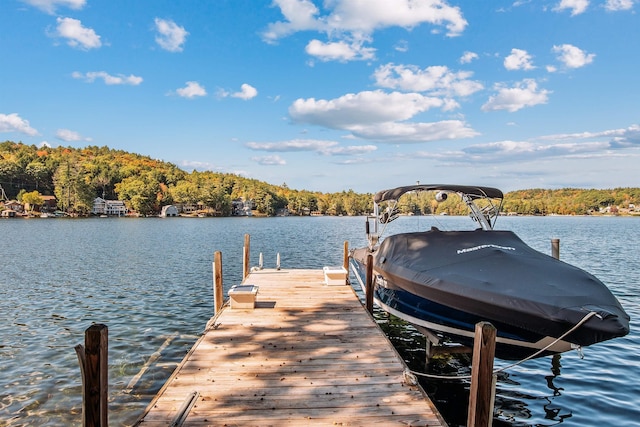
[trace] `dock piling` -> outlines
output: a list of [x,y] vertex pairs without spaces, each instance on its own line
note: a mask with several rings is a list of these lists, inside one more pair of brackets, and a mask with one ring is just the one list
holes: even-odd
[[488,427],[492,425],[495,381],[495,376],[493,370],[497,331],[493,325],[487,322],[479,322],[475,327],[474,345],[472,363],[472,374],[469,401],[467,427]]
[[222,307],[224,302],[223,289],[222,262],[222,255],[220,251],[216,251],[214,254],[213,271],[213,282],[214,304],[214,314],[218,314]]
[[559,238],[553,238],[552,240],[551,238],[552,255],[555,259],[559,259],[560,246],[560,242]]
[[243,258],[243,281],[248,276],[250,268],[250,237],[249,233],[244,235]]
[[373,313],[373,295],[374,291],[373,278],[373,257],[370,253],[367,257],[366,272],[365,294],[366,300],[366,308],[369,313]]
[[346,270],[350,269],[349,268],[349,245],[348,241],[344,241],[343,260],[343,268]]
[[80,365],[82,377],[83,403],[82,412],[82,427],[108,427],[108,327],[103,324],[94,324],[85,330],[85,345],[78,344],[75,348]]

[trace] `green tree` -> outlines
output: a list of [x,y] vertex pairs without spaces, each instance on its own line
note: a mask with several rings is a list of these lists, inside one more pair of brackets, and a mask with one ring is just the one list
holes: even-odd
[[87,173],[80,168],[79,164],[72,159],[67,159],[67,161],[59,166],[54,175],[54,191],[55,195],[58,200],[58,205],[65,211],[71,213],[84,214],[88,214],[91,210],[95,196],[95,190],[91,185]]
[[143,176],[139,177],[128,177],[124,179],[116,185],[116,191],[119,198],[127,203],[129,208],[143,215],[149,215],[159,211],[158,201],[159,189],[159,185],[157,182],[149,181]]
[[23,204],[28,204],[30,213],[37,207],[40,207],[43,203],[43,199],[40,193],[36,190],[30,192],[26,192],[22,194],[21,200]]
[[174,202],[182,204],[190,204],[195,205],[200,201],[202,197],[202,193],[200,189],[196,183],[189,181],[186,180],[178,182],[175,186],[169,187],[170,194]]
[[43,162],[37,161],[31,161],[25,168],[25,173],[30,179],[33,183],[36,190],[38,190],[44,183],[46,187],[47,182],[50,182],[51,172]]

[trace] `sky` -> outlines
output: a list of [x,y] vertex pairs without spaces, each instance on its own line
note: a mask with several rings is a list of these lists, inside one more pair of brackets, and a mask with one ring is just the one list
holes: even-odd
[[532,189],[640,187],[640,5],[638,0],[213,0],[1,0],[0,5],[0,140],[55,147],[107,146],[170,162],[189,172],[195,170],[231,173],[294,189],[327,192],[353,191],[364,193],[415,183],[485,185],[507,190]]

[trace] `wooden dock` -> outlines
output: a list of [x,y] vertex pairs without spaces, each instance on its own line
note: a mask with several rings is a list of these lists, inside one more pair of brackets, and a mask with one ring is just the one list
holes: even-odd
[[408,385],[403,375],[406,367],[392,345],[363,306],[351,286],[328,286],[324,284],[323,270],[262,270],[251,272],[243,283],[259,286],[255,309],[239,309],[226,306],[210,321],[204,333],[148,407],[136,425],[145,426],[333,426],[446,426],[445,422],[419,385]]

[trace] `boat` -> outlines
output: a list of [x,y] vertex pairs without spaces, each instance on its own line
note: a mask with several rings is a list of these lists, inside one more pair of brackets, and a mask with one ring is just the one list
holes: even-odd
[[[502,191],[493,187],[437,184],[429,185],[416,184],[380,191],[373,196],[374,212],[366,218],[367,245],[349,252],[350,266],[364,293],[371,284],[374,303],[385,311],[409,322],[426,335],[430,344],[454,343],[472,347],[475,327],[480,322],[490,322],[497,330],[495,357],[507,360],[541,357],[584,347],[628,334],[630,318],[612,292],[595,276],[579,268],[533,249],[511,231],[494,229],[501,212],[504,196]],[[399,216],[398,201],[404,194],[431,192],[439,204],[451,196],[461,198],[475,224],[468,230],[443,230],[434,226],[428,229],[386,235],[389,224]],[[367,271],[368,262],[373,263],[368,276]]]

